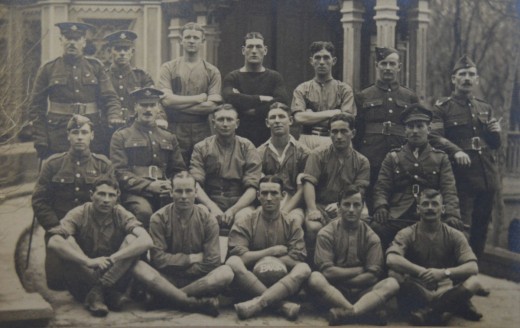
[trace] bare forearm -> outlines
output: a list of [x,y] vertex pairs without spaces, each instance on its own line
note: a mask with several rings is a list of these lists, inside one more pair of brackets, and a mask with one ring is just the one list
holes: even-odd
[[196,199],[201,203],[207,207],[211,211],[212,208],[216,206],[218,207],[210,198],[206,193],[199,183],[197,183],[196,186],[197,191],[197,195]]
[[288,255],[287,255],[280,257],[279,260],[286,265],[287,269],[290,270],[299,263],[302,263],[300,262],[295,260],[291,257]]
[[245,253],[241,256],[240,257],[245,265],[247,266],[255,263],[262,258],[268,256],[274,256],[274,252],[273,252],[272,248],[266,248],[266,249],[255,251],[249,251]]
[[82,265],[87,265],[87,263],[90,258],[85,255],[83,251],[78,247],[76,247],[77,244],[73,238],[74,237],[70,237],[65,240],[62,236],[56,235],[49,240],[48,247],[53,250],[57,252],[62,259],[76,263]]
[[177,95],[173,94],[170,90],[163,89],[162,91],[165,93],[164,97],[161,102],[163,105],[169,109],[179,109],[175,106],[195,105],[201,103],[201,95],[195,95],[185,96]]
[[151,238],[148,234],[143,234],[132,241],[125,247],[120,248],[119,250],[110,256],[111,260],[115,262],[121,260],[133,257],[137,257],[145,252],[153,246],[153,242]]
[[296,112],[295,117],[296,122],[305,125],[311,125],[316,124],[328,119],[334,115],[341,113],[342,112],[338,109],[333,109],[335,110],[327,110],[323,111],[315,112],[309,110],[301,112]]
[[374,285],[377,281],[377,278],[373,273],[369,272],[364,272],[348,280],[346,283],[348,286],[356,288],[362,288]]
[[196,104],[192,106],[190,106],[180,110],[183,113],[198,115],[206,115],[210,114],[214,111],[217,106],[217,104],[211,101],[207,101],[205,102]]
[[402,256],[395,254],[388,254],[387,259],[387,266],[391,269],[397,272],[402,274],[406,274],[410,275],[414,277],[418,277],[422,271],[426,270],[426,268],[415,264],[409,261]]
[[317,210],[316,201],[316,194],[314,185],[313,185],[309,182],[305,182],[303,189],[304,195],[304,199],[307,207],[309,211]]
[[303,197],[303,188],[299,187],[296,193],[292,196],[290,196],[283,206],[282,210],[288,213],[299,206]]
[[450,270],[452,279],[465,279],[473,275],[479,274],[478,273],[478,266],[476,262],[472,261],[463,264],[459,266],[452,268],[446,268]]
[[339,280],[343,281],[351,279],[358,275],[362,274],[364,272],[364,268],[362,267],[343,268],[341,267],[333,266],[328,268],[323,271],[323,274],[328,280],[333,281],[339,281]]
[[256,197],[256,189],[252,188],[248,188],[245,192],[233,206],[234,212],[235,214],[242,209],[248,206],[253,202]]

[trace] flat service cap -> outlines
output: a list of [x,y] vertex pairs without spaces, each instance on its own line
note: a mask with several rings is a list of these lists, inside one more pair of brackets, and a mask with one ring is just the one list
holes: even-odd
[[112,46],[133,46],[134,42],[137,38],[137,34],[131,31],[123,30],[121,31],[117,31],[108,35],[104,36],[104,40],[108,41],[109,45]]
[[90,24],[77,22],[61,22],[55,24],[60,30],[61,34],[65,36],[66,37],[78,37],[85,36],[87,31],[90,30],[95,30],[94,26]]
[[431,122],[432,120],[433,114],[430,110],[423,106],[419,104],[412,104],[405,110],[404,110],[400,116],[400,120],[402,124],[405,124],[412,121],[422,121]]
[[384,59],[393,53],[399,54],[397,50],[393,48],[385,47],[375,47],[376,61],[378,62]]
[[152,87],[144,87],[146,88],[137,89],[130,93],[136,103],[145,103],[158,102],[160,99],[164,94],[162,91]]

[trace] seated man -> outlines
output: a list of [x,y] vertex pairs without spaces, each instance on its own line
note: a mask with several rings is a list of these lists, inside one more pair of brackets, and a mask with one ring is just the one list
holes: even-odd
[[281,103],[275,102],[271,107],[267,114],[266,123],[271,132],[271,138],[265,143],[258,148],[259,153],[262,160],[262,173],[266,175],[277,175],[283,180],[285,191],[287,195],[282,204],[282,211],[288,213],[298,220],[299,225],[303,225],[304,213],[301,208],[303,196],[303,190],[301,180],[307,159],[310,152],[307,147],[300,143],[290,135],[290,128],[293,122],[289,107]]
[[432,114],[429,110],[418,104],[413,104],[403,112],[400,119],[407,141],[405,145],[388,153],[382,163],[378,179],[375,186],[373,198],[375,211],[374,216],[375,222],[371,226],[381,239],[383,250],[386,250],[398,231],[414,223],[417,219],[416,206],[418,193],[424,188],[433,188],[440,191],[444,199],[446,222],[462,231],[463,225],[460,219],[459,205],[453,172],[448,156],[443,151],[432,148],[428,142]]
[[253,210],[252,203],[255,199],[256,190],[261,174],[261,161],[257,151],[250,141],[235,134],[239,121],[237,111],[232,105],[225,104],[217,108],[212,119],[215,135],[207,138],[195,145],[190,165],[190,171],[199,185],[197,189],[198,200],[210,210],[212,216],[217,219],[221,228],[230,228],[235,220],[235,216],[240,217]]
[[[108,314],[108,307],[112,310],[120,310],[121,295],[129,281],[130,270],[139,256],[147,251],[153,244],[151,238],[138,220],[121,206],[116,204],[119,194],[118,184],[113,180],[107,179],[100,179],[95,183],[91,192],[91,201],[73,209],[61,220],[60,225],[56,226],[48,231],[50,238],[48,244],[48,248],[56,252],[63,261],[63,270],[64,282],[70,292],[78,301],[83,302],[88,310],[95,316],[104,316]],[[105,305],[105,296],[107,301]]]
[[[476,276],[478,272],[477,259],[463,234],[457,230],[441,222],[441,217],[443,209],[443,198],[439,191],[431,189],[426,189],[420,192],[417,209],[420,217],[419,222],[398,232],[387,253],[387,264],[390,269],[396,272],[401,285],[401,306],[405,307],[406,312],[411,311],[411,320],[414,325],[439,325],[443,323],[443,313],[450,312],[472,321],[478,321],[482,316],[473,306],[470,299],[481,286]],[[454,281],[462,282],[454,286]]]
[[180,171],[185,170],[185,166],[176,136],[169,132],[157,126],[156,120],[160,109],[158,105],[159,99],[163,95],[162,91],[148,87],[133,91],[131,95],[135,101],[136,118],[131,126],[116,131],[113,136],[110,147],[110,156],[115,168],[117,178],[123,191],[122,198],[122,204],[142,222],[147,229],[151,215],[160,208],[170,202],[171,183],[168,179]]
[[[319,270],[312,273],[308,282],[309,289],[327,306],[331,306],[329,324],[333,325],[342,323],[355,322],[362,317],[369,319],[366,315],[380,307],[399,290],[399,286],[395,278],[389,278],[379,281],[384,261],[380,240],[367,224],[359,220],[365,203],[362,195],[356,188],[350,188],[340,193],[338,209],[340,219],[332,221],[318,233],[315,254],[315,263]],[[386,324],[386,319],[376,315],[370,319],[383,320],[380,324]]]
[[214,298],[206,298],[202,296],[214,296],[227,287],[233,279],[233,271],[226,265],[220,266],[221,262],[219,240],[219,228],[216,220],[210,216],[206,208],[201,205],[194,205],[196,194],[196,184],[194,178],[185,171],[174,176],[173,181],[172,203],[162,208],[152,216],[150,224],[150,234],[155,245],[151,250],[151,263],[159,272],[153,269],[143,262],[139,263],[142,279],[147,287],[153,294],[152,300],[147,304],[151,306],[171,304],[188,311],[194,311],[216,316],[218,315],[218,300]]
[[330,144],[328,124],[328,120],[333,116],[342,112],[355,116],[357,112],[352,88],[348,84],[332,78],[332,69],[338,60],[335,56],[335,46],[330,42],[322,41],[312,42],[310,49],[310,56],[309,61],[314,70],[314,78],[301,84],[294,90],[291,107],[294,115],[295,121],[299,124],[303,125],[303,131],[298,140],[309,148],[312,149],[326,144]]
[[[92,188],[95,180],[105,177],[114,179],[114,169],[111,162],[103,155],[95,154],[90,151],[91,140],[95,139],[92,122],[86,116],[74,115],[67,124],[67,138],[70,144],[68,152],[53,155],[44,162],[32,196],[32,207],[38,221],[43,228],[47,231],[60,224],[60,220],[72,209],[89,201]],[[64,290],[62,274],[61,261],[52,250],[46,249],[45,268],[48,289],[59,290]],[[44,239],[47,243],[50,236],[47,232]]]
[[[355,134],[354,123],[354,117],[341,113],[330,118],[328,127],[331,132],[332,144],[318,148],[312,151],[307,161],[304,173],[304,197],[307,208],[305,223],[306,235],[305,233],[306,243],[309,255],[313,255],[317,233],[326,224],[337,217],[337,196],[345,187],[354,186],[363,191],[369,184],[370,165],[365,157],[353,149],[351,141]],[[308,259],[311,264],[314,257]]]
[[230,258],[226,262],[232,269],[235,274],[234,284],[240,291],[256,297],[246,302],[235,304],[235,309],[240,320],[254,316],[265,308],[272,305],[279,307],[284,315],[290,320],[296,320],[300,308],[298,304],[282,301],[298,292],[311,273],[309,266],[304,262],[306,254],[302,228],[296,221],[280,211],[281,202],[285,195],[283,187],[283,182],[279,177],[267,175],[261,179],[259,185],[258,198],[261,204],[261,208],[242,219],[236,221],[231,230],[228,241]]

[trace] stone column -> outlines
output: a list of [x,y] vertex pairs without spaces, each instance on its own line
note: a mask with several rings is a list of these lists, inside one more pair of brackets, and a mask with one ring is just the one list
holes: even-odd
[[429,18],[429,8],[427,0],[418,0],[416,7],[410,10],[409,15],[410,47],[410,87],[415,90],[418,96],[422,99],[424,99],[426,95],[427,61],[428,34]]
[[361,1],[353,0],[344,0],[341,9],[342,16],[341,20],[344,32],[343,53],[343,80],[355,89],[360,86],[360,69],[361,29],[364,21],[363,17],[364,10]]
[[61,47],[59,39],[60,33],[59,28],[53,25],[60,22],[69,21],[69,8],[70,0],[44,0],[37,2],[41,7],[41,31],[42,35],[41,50],[41,62],[42,64],[63,54],[63,51]]
[[161,1],[142,1],[143,7],[143,31],[142,35],[145,42],[143,49],[143,64],[144,68],[152,77],[157,82],[159,75],[159,69],[162,62],[161,58],[163,41],[162,34],[162,18]]
[[395,33],[396,24],[399,18],[397,15],[397,12],[399,8],[397,5],[397,0],[377,0],[375,8],[376,15],[373,17],[376,22],[377,30],[377,45],[385,47],[395,47]]
[[208,15],[205,14],[197,16],[197,23],[202,26],[205,30],[205,41],[202,48],[200,53],[201,57],[214,65],[218,65],[218,49],[220,42],[220,32],[219,25],[216,23],[212,23],[208,21]]
[[171,60],[182,56],[182,51],[180,42],[181,40],[181,35],[180,31],[182,26],[183,26],[182,22],[180,18],[173,18],[170,20],[169,33],[168,38],[170,42],[170,58],[167,60]]

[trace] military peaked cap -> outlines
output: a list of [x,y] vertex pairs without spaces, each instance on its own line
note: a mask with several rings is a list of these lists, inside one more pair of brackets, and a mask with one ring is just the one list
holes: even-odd
[[122,31],[117,31],[108,35],[104,36],[104,40],[108,41],[109,45],[112,46],[133,46],[134,42],[137,38],[137,34],[131,31],[124,30]]
[[388,56],[393,53],[399,54],[397,50],[393,48],[385,47],[375,47],[376,61],[378,62],[384,59]]
[[467,68],[476,67],[476,65],[467,55],[463,55],[462,57],[458,59],[458,60],[455,64],[452,70],[452,74],[456,73],[459,69]]
[[158,102],[159,100],[164,94],[162,91],[152,87],[144,87],[146,88],[137,89],[130,93],[130,94],[133,98],[135,102],[142,103]]
[[400,120],[402,124],[405,124],[412,121],[422,121],[431,122],[432,120],[433,114],[430,110],[423,106],[419,104],[412,104],[405,110],[404,110],[400,116]]
[[60,30],[61,34],[65,36],[66,37],[78,37],[85,36],[87,31],[90,30],[95,30],[94,26],[90,24],[77,22],[63,22],[59,23],[56,23],[55,26],[57,26]]

